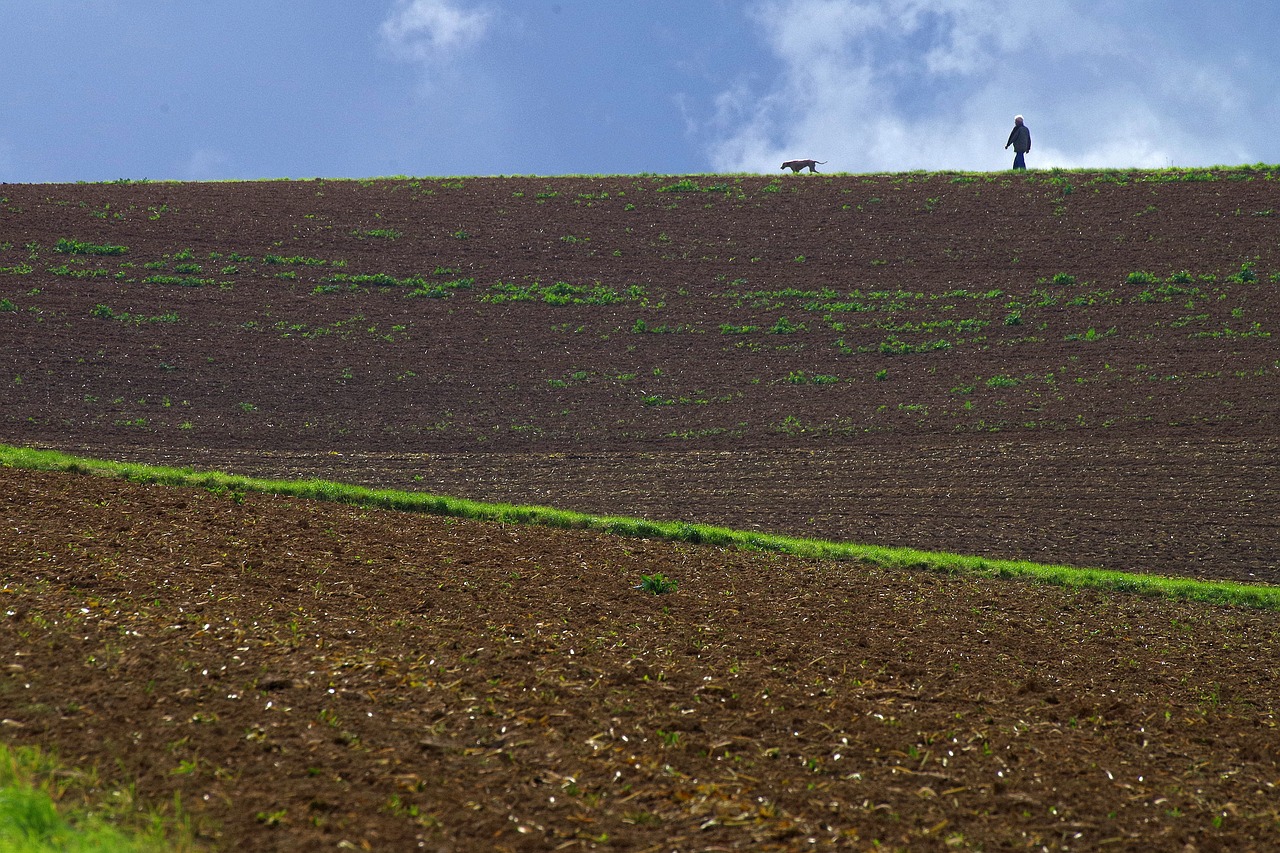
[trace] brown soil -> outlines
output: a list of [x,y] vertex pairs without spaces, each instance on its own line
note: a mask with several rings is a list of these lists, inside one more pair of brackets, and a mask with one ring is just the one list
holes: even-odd
[[[0,440],[120,459],[275,476],[306,476],[496,500],[1070,564],[1268,583],[1278,582],[1277,406],[1280,222],[1270,173],[1243,171],[1174,182],[1160,175],[695,177],[699,192],[658,177],[0,187],[0,334],[10,367],[0,386]],[[603,537],[588,533],[502,527],[273,499],[3,470],[1,715],[9,742],[48,745],[161,803],[177,792],[207,837],[225,849],[572,849],[682,849],[972,848],[1269,849],[1279,843],[1274,614]],[[128,247],[122,256],[55,252],[58,239]],[[634,586],[655,571],[680,581],[679,592],[658,598]]]
[[[8,740],[57,747],[70,762],[97,763],[162,804],[177,790],[207,837],[226,849],[331,849],[341,841],[377,849],[869,849],[875,839],[890,847],[1263,850],[1278,844],[1277,616],[1132,597],[842,565],[545,529],[504,527],[248,495],[244,499],[85,477],[2,470],[5,523],[0,548],[7,575],[0,638],[9,661],[0,696]],[[679,579],[677,592],[660,597],[634,588],[642,574]]]

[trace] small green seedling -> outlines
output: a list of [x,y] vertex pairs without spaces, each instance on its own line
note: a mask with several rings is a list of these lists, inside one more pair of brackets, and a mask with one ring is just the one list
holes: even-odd
[[656,573],[651,575],[641,575],[641,583],[636,587],[652,594],[658,595],[675,592],[678,586],[678,582],[665,576],[661,573]]

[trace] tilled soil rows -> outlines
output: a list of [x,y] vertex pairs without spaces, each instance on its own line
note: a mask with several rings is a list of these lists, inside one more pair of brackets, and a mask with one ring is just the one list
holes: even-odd
[[[1278,582],[1280,228],[1274,172],[1261,168],[1191,172],[413,179],[206,184],[0,185],[0,441],[118,459],[276,477],[312,477],[464,497],[1065,564],[1262,583]],[[74,476],[3,471],[3,637],[10,668],[0,695],[7,740],[52,746],[167,803],[177,790],[209,838],[228,849],[310,849],[344,842],[381,849],[659,849],[929,846],[1258,850],[1276,845],[1273,615],[1105,595],[555,532],[415,518],[286,500],[147,487]],[[655,570],[680,582],[669,597],[633,588]]]
[[[998,849],[1265,850],[1280,843],[1276,660],[1280,615],[998,581],[885,570],[574,532],[454,521],[251,495],[243,498],[74,475],[0,470],[5,518],[0,548],[6,571],[0,639],[8,660],[0,696],[7,740],[56,747],[69,762],[96,763],[160,804],[178,792],[202,834],[224,849],[477,849],[772,850],[813,849]],[[642,574],[679,579],[677,592],[659,596],[634,588]]]

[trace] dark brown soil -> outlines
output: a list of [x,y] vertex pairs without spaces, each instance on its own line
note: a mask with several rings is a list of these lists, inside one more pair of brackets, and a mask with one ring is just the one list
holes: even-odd
[[[10,740],[56,747],[72,762],[97,762],[161,803],[177,790],[205,833],[226,849],[331,849],[341,841],[383,849],[868,849],[875,839],[890,847],[1263,850],[1278,844],[1277,615],[994,581],[905,573],[560,531],[452,521],[249,495],[240,506],[228,496],[75,476],[1,470],[6,520],[0,546],[7,577],[0,639],[9,659],[0,704]],[[634,588],[642,573],[679,579],[678,592],[660,597]]]
[[[0,334],[9,367],[0,385],[0,441],[112,458],[274,476],[304,476],[521,503],[1131,571],[1274,583],[1280,580],[1279,409],[1280,222],[1271,172],[1114,175],[519,178],[415,181],[0,186]],[[1276,614],[603,537],[597,534],[508,527],[1,469],[1,717],[7,741],[47,745],[162,804],[176,792],[212,843],[227,849],[677,849],[978,848],[1265,850],[1277,846]],[[657,597],[634,587],[655,571],[680,581],[677,593]],[[59,240],[128,247],[118,255],[55,250]]]

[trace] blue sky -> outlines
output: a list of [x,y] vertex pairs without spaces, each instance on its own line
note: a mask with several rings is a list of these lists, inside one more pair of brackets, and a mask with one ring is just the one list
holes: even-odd
[[782,159],[814,157],[834,172],[1007,168],[1012,158],[1002,147],[1017,112],[1034,133],[1030,167],[1169,167],[1280,161],[1280,57],[1272,37],[1280,28],[1280,3],[1263,0],[632,0],[0,0],[5,47],[0,53],[0,182],[39,182],[138,178],[191,180],[252,178],[745,171],[776,173]]

